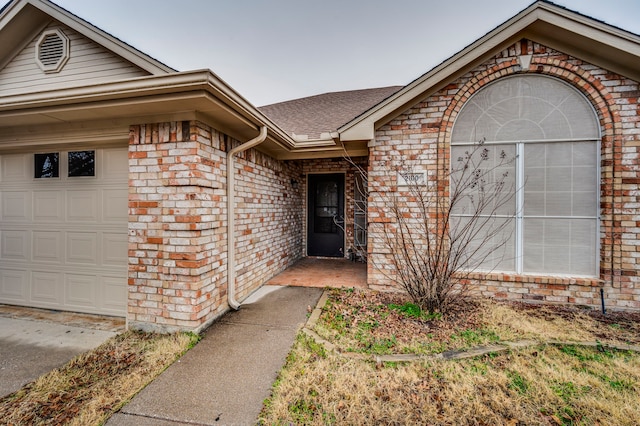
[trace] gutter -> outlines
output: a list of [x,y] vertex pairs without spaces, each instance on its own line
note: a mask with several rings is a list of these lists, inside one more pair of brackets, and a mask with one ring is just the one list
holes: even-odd
[[[4,95],[0,96],[0,118],[8,114],[14,117],[22,114],[41,115],[46,118],[48,123],[60,113],[77,110],[86,110],[88,106],[96,109],[111,106],[117,110],[118,102],[139,102],[141,106],[145,101],[155,103],[160,96],[166,102],[204,96],[210,103],[210,107],[222,106],[236,112],[239,119],[254,123],[263,123],[268,126],[274,141],[288,152],[296,148],[296,141],[276,124],[210,70],[206,69],[152,76],[137,77],[122,81],[98,83],[92,85],[46,90],[28,93]],[[61,122],[69,122],[69,117],[57,119]],[[203,107],[203,112],[208,109]]]
[[258,136],[230,150],[227,154],[227,300],[230,307],[235,310],[240,309],[240,303],[236,300],[235,295],[236,266],[235,261],[235,239],[234,235],[235,221],[235,163],[234,158],[236,154],[245,151],[258,145],[266,140],[267,132],[267,127],[263,125]]

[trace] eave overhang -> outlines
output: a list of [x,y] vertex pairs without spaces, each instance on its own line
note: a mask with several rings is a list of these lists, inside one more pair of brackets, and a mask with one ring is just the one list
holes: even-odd
[[547,2],[540,1],[532,5],[411,83],[389,98],[338,129],[342,142],[373,140],[377,129],[425,98],[441,89],[451,82],[516,42],[524,38],[534,41],[624,76],[636,81],[640,81],[640,37],[636,35],[571,11]]
[[[16,149],[13,145],[24,143],[28,136],[37,133],[40,128],[118,128],[122,138],[127,136],[129,125],[170,121],[199,120],[240,141],[244,141],[255,137],[263,125],[268,129],[267,140],[258,148],[278,159],[332,157],[344,155],[344,151],[337,139],[337,134],[327,134],[324,138],[298,140],[287,133],[208,69],[138,78],[115,82],[0,97],[0,149]],[[362,148],[353,144],[352,151],[362,155]]]

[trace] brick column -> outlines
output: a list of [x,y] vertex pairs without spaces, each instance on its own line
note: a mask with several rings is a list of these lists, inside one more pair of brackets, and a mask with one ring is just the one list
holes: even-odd
[[226,285],[221,288],[219,283],[226,283],[224,186],[225,178],[224,153],[226,141],[224,136],[199,122],[182,122],[136,125],[130,127],[129,154],[129,225],[128,324],[130,328],[152,331],[171,332],[182,330],[197,330],[226,310]]

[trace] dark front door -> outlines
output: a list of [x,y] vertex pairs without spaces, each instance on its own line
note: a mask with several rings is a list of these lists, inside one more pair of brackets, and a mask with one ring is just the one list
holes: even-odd
[[321,174],[308,176],[309,193],[308,202],[308,240],[307,255],[314,256],[344,257],[344,234],[343,230],[344,224],[344,174]]

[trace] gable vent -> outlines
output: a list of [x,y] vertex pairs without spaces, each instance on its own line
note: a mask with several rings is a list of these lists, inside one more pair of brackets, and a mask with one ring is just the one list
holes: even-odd
[[36,44],[36,61],[42,70],[46,73],[50,73],[59,72],[67,61],[69,57],[69,40],[60,29],[48,30],[42,33]]
[[50,34],[44,38],[39,50],[38,54],[39,59],[43,65],[48,66],[55,65],[63,57],[64,53],[64,43],[62,39],[56,34]]

